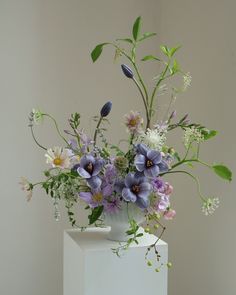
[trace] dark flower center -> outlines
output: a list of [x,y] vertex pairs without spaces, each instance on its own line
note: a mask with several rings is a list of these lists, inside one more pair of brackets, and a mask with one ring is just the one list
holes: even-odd
[[153,164],[152,160],[148,159],[146,162],[146,167],[149,168],[153,166]]
[[138,194],[140,191],[140,186],[138,185],[133,185],[132,187],[132,191],[134,194]]
[[86,165],[85,169],[88,173],[92,174],[94,168],[92,162],[90,162]]

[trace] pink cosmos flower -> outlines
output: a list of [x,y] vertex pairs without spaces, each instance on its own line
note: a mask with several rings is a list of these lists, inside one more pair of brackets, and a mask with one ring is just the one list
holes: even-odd
[[175,217],[176,213],[176,211],[172,209],[168,209],[170,210],[165,211],[164,215],[163,215],[166,220],[171,220]]

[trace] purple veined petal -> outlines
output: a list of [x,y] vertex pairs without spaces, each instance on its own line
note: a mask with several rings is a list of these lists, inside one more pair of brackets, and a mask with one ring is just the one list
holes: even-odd
[[152,186],[147,182],[142,182],[144,183],[141,183],[139,187],[140,187],[140,192],[138,193],[138,197],[141,198],[147,198],[150,194],[152,190]]
[[162,158],[162,156],[160,152],[153,150],[149,150],[147,153],[147,158],[151,160],[154,164],[157,164],[161,162]]
[[142,209],[144,209],[148,207],[149,207],[150,203],[149,198],[144,198],[146,199],[142,198],[138,198],[136,202],[135,202],[138,207]]
[[158,165],[160,172],[160,173],[164,173],[168,171],[169,169],[169,167],[167,163],[166,162],[162,160]]
[[79,194],[80,198],[86,202],[86,203],[90,204],[92,200],[92,193],[90,192],[80,192]]
[[116,181],[114,185],[114,189],[117,193],[121,193],[122,191],[125,186],[124,180],[122,179],[120,179]]
[[144,175],[144,173],[142,172],[136,171],[134,175],[135,178],[140,178],[138,179],[142,178],[141,179],[145,178]]
[[104,197],[108,197],[111,196],[111,195],[113,191],[113,186],[110,184],[106,185],[102,188],[102,193]]
[[92,176],[96,176],[101,170],[104,164],[104,161],[101,159],[96,159],[95,163],[94,164],[93,169]]
[[131,192],[132,191],[128,188],[124,188],[122,191],[122,196],[126,202],[127,201],[136,202],[137,198],[135,194]]
[[95,160],[93,156],[91,155],[86,155],[82,157],[80,161],[80,163],[81,167],[85,167],[85,165],[89,164],[91,162],[93,165],[95,161]]
[[130,187],[135,183],[134,174],[130,173],[125,177],[125,185],[126,187]]
[[148,148],[145,144],[137,144],[136,147],[137,154],[138,153],[146,156],[149,149]]
[[145,170],[144,173],[146,177],[151,177],[151,178],[155,177],[159,175],[159,167],[156,165],[153,166]]
[[88,185],[93,189],[94,189],[94,190],[99,188],[101,185],[102,181],[98,176],[94,176],[88,179],[87,180]]
[[88,179],[92,177],[91,176],[84,168],[80,167],[77,169],[77,171],[81,177]]
[[140,172],[144,171],[145,167],[146,159],[144,155],[140,154],[139,154],[137,155],[136,155],[135,159],[134,164],[137,170]]

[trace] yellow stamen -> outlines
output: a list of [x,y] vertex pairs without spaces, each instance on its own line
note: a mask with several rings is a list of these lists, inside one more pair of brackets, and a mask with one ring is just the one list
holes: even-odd
[[54,159],[53,162],[54,165],[59,166],[62,164],[63,160],[60,158],[58,157]]
[[95,202],[99,202],[98,203],[102,201],[103,200],[103,196],[101,192],[97,192],[99,193],[95,193],[92,198],[93,198],[94,203]]
[[137,124],[137,119],[133,118],[134,119],[130,119],[129,124],[131,127],[135,127]]

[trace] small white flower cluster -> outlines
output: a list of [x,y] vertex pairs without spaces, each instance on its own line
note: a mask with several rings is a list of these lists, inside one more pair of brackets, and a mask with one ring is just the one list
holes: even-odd
[[189,72],[183,75],[183,91],[185,91],[189,88],[191,84],[192,78]]
[[149,148],[161,151],[162,148],[166,141],[166,132],[168,131],[164,130],[164,131],[157,127],[154,129],[147,129],[147,131],[140,135],[139,140],[147,145]]
[[204,141],[204,137],[199,129],[196,128],[192,126],[193,127],[186,128],[184,134],[183,138],[183,142],[186,148],[188,148],[191,143],[195,142],[199,143],[203,141]]
[[220,204],[219,198],[210,198],[206,199],[203,203],[202,207],[202,211],[206,216],[210,214],[213,214],[218,207],[219,207],[219,202]]

